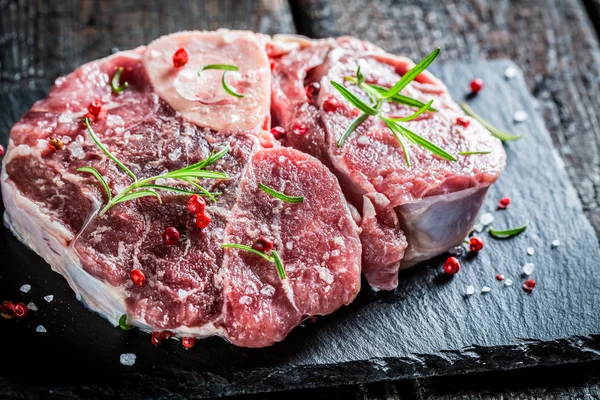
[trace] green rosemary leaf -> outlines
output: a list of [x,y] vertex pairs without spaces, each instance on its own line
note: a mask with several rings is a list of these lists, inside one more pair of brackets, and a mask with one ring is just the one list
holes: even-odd
[[439,48],[435,50],[410,70],[390,89],[382,96],[387,99],[388,99],[396,95],[430,65],[440,53],[440,49]]
[[123,71],[123,67],[118,67],[117,71],[115,72],[111,81],[111,87],[114,93],[119,94],[125,90],[128,86],[128,82],[124,82],[121,86],[120,81],[121,75]]
[[281,280],[285,280],[286,279],[286,275],[284,267],[282,262],[277,252],[278,251],[273,250],[272,252],[275,265],[279,276]]
[[356,82],[358,86],[362,86],[365,82],[365,80],[364,75],[361,73],[360,64],[357,68],[356,77]]
[[[389,101],[414,107],[419,108],[424,107],[425,103],[415,99],[399,94],[397,94],[387,99]],[[385,88],[385,87],[373,84],[368,84],[367,86],[375,90],[381,95],[385,94],[389,89]],[[439,111],[433,107],[430,107],[429,111],[435,112]]]
[[503,239],[513,237],[525,231],[528,225],[528,221],[526,221],[525,224],[519,227],[505,230],[496,230],[492,228],[489,229],[489,234],[496,238]]
[[142,190],[144,189],[136,191],[123,196],[120,198],[115,200],[112,205],[114,205],[131,200],[143,197],[146,197],[153,196],[157,198],[160,204],[162,204],[162,200],[159,194],[152,190]]
[[77,172],[86,172],[91,174],[100,182],[103,187],[105,191],[107,196],[108,202],[110,202],[112,198],[112,195],[109,187],[105,179],[104,178],[95,168],[91,167],[81,167],[76,169]]
[[407,122],[415,119],[428,110],[433,103],[433,99],[426,104],[413,114],[409,116],[401,118],[390,118],[390,120],[397,122]]
[[239,94],[232,90],[228,85],[226,81],[226,71],[238,71],[238,67],[236,66],[224,64],[212,64],[203,67],[198,73],[200,77],[201,72],[205,70],[223,70],[222,81],[222,85],[224,90],[229,94],[235,97],[243,99],[244,95]]
[[[392,121],[392,122],[397,129],[400,134],[405,137],[412,142],[424,148],[432,153],[437,155],[440,157],[450,161],[458,161],[455,157],[431,142],[401,125],[397,124]],[[386,118],[386,120],[390,120]]]
[[366,113],[362,113],[362,114],[355,118],[352,122],[348,127],[344,133],[340,138],[337,145],[339,147],[343,146],[342,145],[351,133],[352,133],[367,119],[369,115]]
[[460,152],[457,154],[464,156],[470,155],[485,154],[489,154],[493,151],[490,150],[486,150],[488,151],[468,151]]
[[233,248],[248,251],[253,253],[267,260],[272,263],[275,262],[273,257],[269,256],[268,255],[249,246],[242,245],[240,244],[229,243],[227,244],[222,244],[221,247],[224,248]]
[[190,170],[201,169],[205,167],[214,163],[223,157],[228,153],[230,149],[230,145],[228,144],[222,149],[216,153],[211,153],[211,155],[205,159],[177,171],[185,171]]
[[186,178],[188,179],[180,178],[176,178],[178,179],[188,183],[192,185],[196,188],[202,193],[209,198],[212,202],[216,202],[216,200],[213,193],[208,192],[205,188],[201,186],[197,180],[193,178]]
[[220,179],[226,179],[227,175],[224,173],[216,171],[204,170],[177,170],[172,172],[167,173],[161,176],[163,178],[181,178],[192,177],[197,178]]
[[127,325],[127,316],[128,315],[124,314],[120,317],[119,322],[119,327],[123,330],[127,331],[135,328],[134,326]]
[[84,118],[84,122],[89,133],[93,140],[100,149],[120,168],[125,172],[137,183],[137,178],[134,173],[121,162],[101,143],[99,139],[94,132],[90,125],[88,118]]
[[142,187],[145,188],[154,189],[166,191],[170,191],[183,194],[194,195],[200,195],[204,197],[205,193],[191,191],[174,187],[167,186],[154,184],[147,184]]
[[334,81],[329,81],[335,89],[339,91],[342,96],[346,98],[350,103],[360,110],[369,115],[375,115],[378,113],[376,109],[366,104],[347,89],[342,85]]
[[518,140],[524,137],[524,134],[516,136],[502,131],[496,128],[473,111],[471,107],[467,103],[463,102],[459,104],[466,114],[467,114],[475,119],[480,123],[494,136],[503,141],[513,141]]
[[264,191],[266,193],[276,198],[285,202],[292,203],[300,203],[304,201],[304,196],[288,196],[271,188],[267,186],[262,183],[259,183],[259,185],[260,189]]
[[397,127],[396,124],[386,119],[383,119],[383,121],[390,130],[392,133],[396,138],[400,144],[408,167],[410,168],[411,167],[410,156],[410,152],[409,147],[405,146],[405,145],[401,137],[397,131]]

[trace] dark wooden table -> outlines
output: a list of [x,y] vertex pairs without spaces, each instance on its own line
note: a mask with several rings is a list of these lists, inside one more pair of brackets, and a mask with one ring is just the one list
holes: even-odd
[[[402,1],[384,0],[239,0],[177,1],[141,0],[0,0],[0,92],[11,92],[26,88],[48,88],[57,76],[70,72],[82,63],[105,56],[115,48],[127,49],[144,44],[161,35],[180,30],[229,28],[253,30],[271,34],[280,32],[297,33],[317,37],[351,34],[378,44],[390,52],[420,58],[436,47],[442,47],[441,61],[507,58],[514,60],[525,72],[529,88],[541,103],[546,123],[596,232],[600,235],[600,48],[598,35],[600,28],[600,0],[406,0]],[[374,384],[253,396],[258,399],[304,398],[323,399],[426,399],[583,398],[598,399],[600,395],[600,363],[583,364]]]

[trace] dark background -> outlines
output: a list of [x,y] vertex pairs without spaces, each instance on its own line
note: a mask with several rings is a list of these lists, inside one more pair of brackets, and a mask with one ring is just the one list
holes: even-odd
[[[179,30],[228,28],[247,29],[271,34],[281,32],[296,33],[317,37],[351,34],[373,42],[391,52],[419,59],[438,46],[443,50],[440,61],[510,58],[524,70],[529,89],[540,102],[547,126],[596,232],[600,234],[600,51],[598,31],[600,27],[600,0],[459,0],[444,2],[437,0],[377,1],[345,0],[320,1],[316,0],[177,1],[93,0],[40,1],[27,0],[15,1],[0,0],[0,91],[5,93],[27,88],[48,88],[57,76],[70,72],[82,63],[109,55],[112,48],[127,49],[142,45],[161,35]],[[468,399],[536,398],[600,398],[600,362],[575,365],[415,380],[254,396],[261,399],[303,398],[326,399],[344,398],[367,399],[444,399],[457,397]]]

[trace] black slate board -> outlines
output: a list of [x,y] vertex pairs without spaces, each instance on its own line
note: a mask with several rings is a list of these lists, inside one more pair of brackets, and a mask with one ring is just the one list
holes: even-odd
[[[47,397],[88,398],[118,396],[130,398],[155,397],[175,398],[204,397],[369,382],[381,380],[518,368],[600,359],[600,277],[598,273],[600,254],[597,239],[542,122],[537,103],[527,91],[520,72],[512,81],[504,78],[505,67],[514,65],[507,61],[435,66],[432,70],[448,85],[456,100],[463,98],[471,78],[480,75],[487,86],[470,104],[500,129],[528,133],[524,140],[507,144],[508,165],[499,182],[491,188],[484,211],[494,211],[497,200],[507,194],[514,200],[508,210],[495,212],[495,227],[516,226],[529,219],[531,225],[523,235],[507,241],[492,240],[484,233],[487,245],[477,257],[463,259],[463,269],[452,280],[440,273],[443,257],[401,274],[401,285],[394,293],[374,293],[365,287],[353,304],[312,324],[295,329],[284,342],[267,349],[240,349],[216,338],[203,341],[187,352],[175,341],[155,350],[146,334],[116,329],[78,303],[65,281],[2,227],[1,236],[0,300],[34,301],[40,309],[24,320],[0,321],[0,341],[5,347],[5,357],[0,358],[0,394],[15,395],[19,393]],[[27,92],[0,96],[0,134],[4,145],[11,125],[43,92]],[[524,262],[535,262],[538,287],[531,293],[523,292],[521,270]],[[132,351],[138,358],[134,367],[120,366],[119,354]],[[511,118],[515,110],[526,110],[530,119],[515,126]],[[515,281],[510,288],[494,279],[498,272]],[[24,282],[33,285],[28,295],[18,292]],[[472,297],[464,296],[468,284],[477,287]],[[48,328],[46,335],[34,332],[39,323]],[[552,250],[551,240],[560,239],[561,246]],[[486,295],[479,292],[485,284],[493,289]],[[42,298],[53,293],[55,300],[48,304]],[[527,256],[526,247],[535,247],[535,255]]]

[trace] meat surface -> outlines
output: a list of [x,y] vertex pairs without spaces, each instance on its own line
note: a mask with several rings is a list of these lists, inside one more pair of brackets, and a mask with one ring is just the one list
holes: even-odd
[[[168,330],[179,336],[194,337],[221,336],[238,346],[265,347],[283,339],[291,329],[310,316],[328,314],[354,299],[360,288],[361,245],[356,224],[336,178],[320,161],[305,153],[270,142],[268,148],[261,145],[262,128],[269,123],[270,69],[264,46],[265,37],[246,32],[219,31],[215,32],[188,32],[164,37],[149,45],[86,64],[65,78],[59,78],[47,98],[36,103],[11,130],[10,143],[3,163],[2,188],[6,210],[5,221],[15,234],[66,278],[84,304],[116,324],[122,314],[128,314],[128,322],[148,331]],[[104,216],[98,212],[107,203],[102,188],[92,176],[75,171],[78,167],[93,166],[105,177],[114,196],[133,181],[94,144],[81,121],[91,101],[100,99],[104,108],[92,126],[102,143],[140,179],[163,174],[193,164],[230,145],[230,151],[208,169],[226,173],[227,179],[202,179],[199,183],[209,191],[221,193],[215,203],[207,202],[207,212],[213,219],[207,228],[199,229],[186,206],[188,195],[162,192],[163,205],[149,196],[114,205]],[[222,86],[208,83],[200,90],[176,83],[189,71],[172,67],[171,55],[182,45],[190,50],[190,72],[196,72],[205,63],[239,64],[239,77],[229,73],[230,85],[246,97],[242,98],[224,97]],[[280,279],[274,264],[247,251],[220,247],[224,242],[249,245],[261,235],[272,240],[285,268],[286,279]],[[260,182],[280,192],[305,198],[302,203],[286,203],[258,189]],[[112,93],[109,81],[120,66],[124,69],[121,79],[130,85],[120,94]],[[160,234],[171,225],[182,234],[177,245],[165,246]],[[142,286],[136,286],[129,277],[134,268],[144,272],[146,279]],[[60,139],[65,147],[52,152],[48,146],[50,139]],[[186,184],[171,180],[159,183],[187,189]],[[182,92],[200,96],[192,99],[183,97]]]
[[[451,98],[445,86],[428,72],[422,73],[401,92],[426,104],[432,98],[437,112],[428,112],[402,125],[458,157],[456,162],[445,160],[414,144],[404,141],[411,154],[412,165],[408,167],[400,144],[380,119],[370,117],[338,148],[338,140],[359,112],[331,85],[330,80],[340,83],[368,104],[370,100],[364,91],[344,78],[354,76],[359,65],[367,83],[390,88],[414,65],[410,60],[393,56],[371,44],[347,37],[315,41],[275,37],[273,52],[275,63],[272,87],[272,107],[274,118],[288,133],[282,141],[286,145],[302,150],[322,160],[336,174],[349,201],[362,212],[361,239],[363,246],[362,269],[373,289],[391,290],[398,285],[398,269],[409,267],[446,251],[451,247],[460,244],[472,226],[490,185],[495,182],[504,168],[506,156],[500,141],[495,138],[476,121],[465,116]],[[383,110],[388,117],[407,117],[417,110],[404,104],[384,103]],[[309,99],[304,86],[316,82],[321,90]],[[460,156],[459,152],[489,150],[487,154]],[[467,128],[456,123],[458,117],[467,118],[470,122]]]

